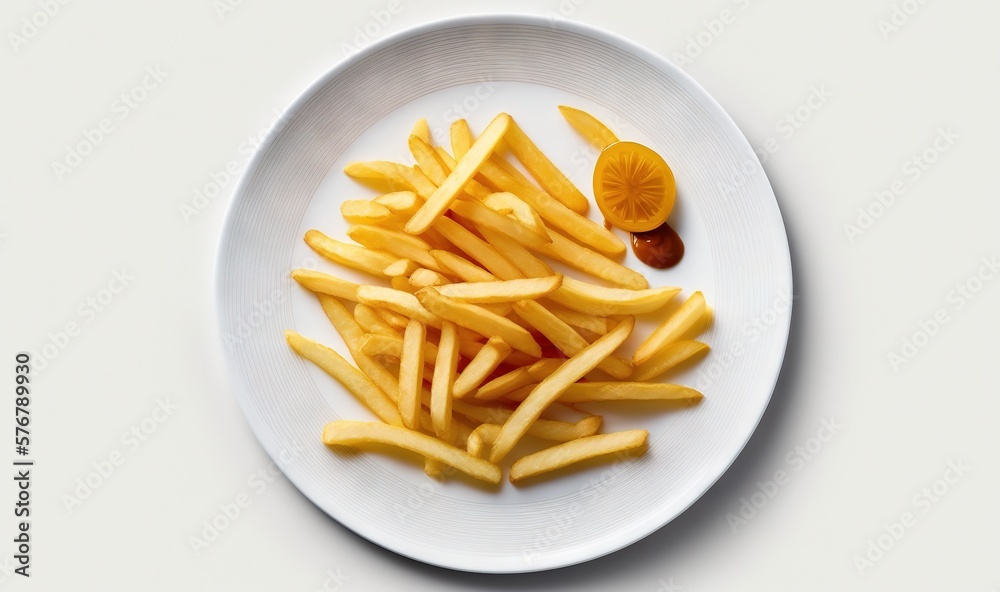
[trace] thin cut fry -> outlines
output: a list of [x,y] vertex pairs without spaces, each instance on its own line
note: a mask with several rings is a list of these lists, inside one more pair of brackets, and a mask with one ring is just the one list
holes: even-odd
[[492,313],[478,306],[464,303],[443,296],[433,288],[425,288],[417,292],[416,297],[427,310],[437,317],[448,320],[488,338],[496,335],[502,338],[515,349],[537,357],[541,357],[541,348],[528,332],[508,319]]
[[377,224],[385,221],[391,218],[393,214],[390,210],[383,205],[369,200],[346,200],[341,204],[340,211],[345,220],[352,224]]
[[415,123],[411,130],[410,134],[419,138],[428,144],[430,144],[432,140],[428,123],[425,118],[420,118]]
[[390,278],[397,277],[409,277],[415,270],[420,268],[420,264],[409,259],[400,259],[386,267],[383,271],[384,275]]
[[416,262],[425,267],[438,271],[438,265],[430,254],[431,246],[425,241],[420,238],[401,232],[370,225],[355,225],[348,229],[347,234],[350,238],[367,247],[390,253],[404,259],[409,259]]
[[411,320],[404,333],[403,343],[400,361],[398,406],[404,427],[415,429],[419,426],[420,396],[423,381],[424,365],[423,345],[426,337],[426,327],[418,321]]
[[312,249],[325,258],[345,266],[377,276],[381,276],[385,268],[396,261],[397,257],[381,251],[366,248],[334,240],[317,230],[309,230],[305,235],[305,241]]
[[434,431],[439,436],[445,434],[451,426],[452,412],[453,386],[455,379],[459,354],[457,332],[455,324],[445,321],[442,327],[431,387],[431,399],[430,412]]
[[708,350],[709,346],[701,342],[690,340],[686,340],[670,344],[657,352],[652,357],[642,364],[635,366],[631,379],[640,382],[650,381],[660,376],[672,368],[699,353]]
[[509,261],[524,275],[528,277],[544,277],[553,275],[554,271],[547,264],[537,257],[521,243],[499,232],[484,225],[477,225],[478,230],[492,247]]
[[[557,400],[562,403],[578,403],[610,401],[690,400],[699,400],[704,396],[695,389],[675,384],[636,382],[580,382],[570,386]],[[504,399],[512,401],[522,401],[531,393],[526,386],[507,394]]]
[[387,183],[393,188],[412,190],[425,199],[434,191],[435,185],[429,180],[425,174],[415,168],[398,163],[386,161],[351,162],[343,171],[353,178],[366,179],[376,179]]
[[480,386],[483,380],[493,372],[508,355],[512,348],[501,338],[495,336],[490,338],[466,366],[455,381],[453,389],[453,395],[456,399],[460,399]]
[[378,286],[363,285],[359,287],[357,292],[359,301],[377,308],[385,308],[404,316],[421,322],[436,328],[441,328],[441,319],[430,312],[420,304],[419,300],[412,294],[399,290]]
[[407,217],[412,216],[423,203],[413,191],[401,191],[382,195],[374,199],[375,202],[387,208],[394,214],[403,215]]
[[[361,351],[365,354],[371,356],[382,355],[399,359],[402,355],[404,340],[403,338],[395,335],[365,334],[359,339],[358,344]],[[434,343],[425,342],[423,345],[423,352],[424,359],[432,362],[438,357],[438,348]]]
[[425,203],[410,220],[404,229],[411,234],[423,233],[451,204],[465,185],[471,180],[483,162],[488,159],[507,130],[510,120],[508,115],[500,113],[487,127],[479,138],[459,161],[456,167],[448,177],[427,199]]
[[388,323],[376,313],[374,309],[367,305],[359,303],[354,307],[354,317],[357,322],[365,332],[392,337],[402,338],[402,334]]
[[677,339],[701,319],[706,306],[703,294],[699,291],[693,293],[681,306],[644,340],[636,350],[632,360],[635,365],[640,365],[651,359],[657,352]]
[[439,286],[451,283],[449,279],[440,273],[424,268],[420,268],[413,271],[409,277],[409,283],[414,289],[418,289],[426,287]]
[[487,282],[477,282],[457,283],[439,286],[437,290],[441,295],[469,303],[485,303],[516,302],[522,300],[533,300],[546,295],[559,288],[563,279],[561,275],[557,274],[543,278],[534,278]]
[[398,383],[395,376],[377,361],[361,351],[359,343],[364,334],[361,328],[347,308],[336,298],[319,293],[318,297],[322,308],[327,317],[344,340],[358,368],[376,384],[383,393],[396,404],[398,393]]
[[630,289],[637,290],[648,288],[648,280],[641,274],[610,259],[602,254],[581,245],[567,238],[561,234],[553,231],[549,233],[551,243],[534,248],[539,252],[589,274]]
[[602,149],[613,143],[619,141],[616,135],[602,123],[590,114],[584,111],[570,107],[561,105],[558,108],[566,120],[589,142],[598,149]]
[[440,250],[432,250],[431,253],[434,258],[445,271],[457,276],[466,282],[482,282],[497,281],[497,277],[484,269],[462,257],[448,251]]
[[[540,304],[529,299],[516,304],[515,308],[519,316],[527,321],[539,331],[567,356],[572,356],[587,347],[588,342],[572,328],[557,317]],[[619,379],[627,378],[632,373],[632,367],[627,361],[619,357],[612,355],[601,361],[597,367],[612,376]]]
[[530,248],[541,249],[552,242],[546,231],[544,236],[525,226],[518,221],[500,214],[480,203],[469,201],[457,201],[451,204],[451,210],[460,216],[478,225],[486,226],[510,237],[520,243]]
[[291,272],[291,277],[304,287],[313,292],[331,295],[357,302],[357,294],[358,284],[327,274],[307,269],[296,269]]
[[[439,185],[445,181],[457,164],[452,159],[444,160],[430,144],[415,137],[411,136],[409,146],[412,154],[432,182]],[[491,192],[472,178],[462,190],[471,197],[478,199],[485,199]]]
[[376,443],[392,445],[414,452],[456,468],[473,477],[495,484],[499,482],[501,475],[500,468],[496,465],[475,457],[460,449],[427,435],[404,428],[371,422],[362,422],[346,420],[339,420],[327,424],[323,433],[323,440],[325,445],[336,445],[355,446],[366,443]]
[[591,436],[560,444],[519,459],[512,465],[509,480],[515,484],[524,479],[561,468],[581,461],[599,456],[636,449],[645,445],[648,435],[647,430],[630,430]]
[[[598,431],[602,422],[601,417],[597,415],[590,415],[574,423],[551,419],[539,419],[532,424],[527,433],[532,436],[555,441],[566,441],[594,434]],[[483,423],[493,423],[498,424],[507,421],[514,412],[510,409],[503,407],[489,407],[471,404],[457,399],[454,403],[454,411],[471,419]]]
[[285,334],[289,345],[300,355],[314,363],[341,383],[348,391],[386,423],[401,426],[401,418],[392,401],[363,373],[349,363],[334,350],[312,340],[306,338],[289,329]]
[[548,298],[568,308],[589,314],[602,316],[617,315],[631,315],[651,312],[663,306],[673,298],[681,289],[673,287],[655,288],[640,290],[632,290],[599,286],[565,277],[562,287],[548,296]]
[[581,214],[585,214],[589,207],[589,201],[571,181],[555,166],[513,120],[505,136],[505,142],[512,152],[538,182],[545,191],[571,209]]
[[442,217],[437,220],[434,227],[449,241],[497,277],[505,280],[516,279],[526,277],[519,270],[491,246],[458,223],[446,217]]
[[547,301],[543,299],[542,302],[549,311],[564,322],[574,327],[592,332],[598,336],[605,334],[610,329],[608,319],[604,317],[596,316],[583,313],[568,308],[551,301]]
[[544,409],[557,399],[570,386],[596,367],[603,360],[612,354],[630,335],[634,326],[634,321],[626,320],[598,340],[567,360],[562,366],[539,384],[504,424],[502,431],[491,451],[491,461],[500,462],[539,417]]

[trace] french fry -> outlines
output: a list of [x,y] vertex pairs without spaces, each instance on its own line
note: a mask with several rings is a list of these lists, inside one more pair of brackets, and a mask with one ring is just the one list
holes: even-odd
[[412,167],[397,163],[386,161],[369,161],[367,162],[355,162],[348,164],[344,171],[348,176],[359,179],[375,179],[388,183],[391,187],[406,190],[411,190],[421,197],[425,199],[432,194],[436,187],[425,174]]
[[[529,300],[525,300],[515,304],[515,309],[520,317],[524,319],[539,331],[567,356],[572,356],[582,350],[590,344],[571,327],[558,318],[539,303]],[[632,367],[627,361],[619,357],[612,355],[601,361],[597,367],[612,376],[619,379],[627,378],[632,373]]]
[[402,333],[409,321],[409,318],[390,309],[378,306],[373,309],[377,315],[383,319],[388,324]]
[[[453,159],[443,159],[439,154],[429,143],[415,137],[411,136],[409,143],[411,152],[431,181],[439,185],[445,181],[457,164]],[[470,197],[478,199],[485,199],[491,192],[472,178],[461,190]]]
[[477,391],[474,397],[476,400],[487,401],[499,399],[512,392],[525,386],[534,384],[538,382],[530,374],[527,367],[521,367],[510,371],[482,385]]
[[423,348],[426,335],[426,327],[420,322],[412,319],[405,329],[400,360],[399,385],[398,403],[400,416],[405,427],[416,430],[418,426],[420,407],[420,393],[422,388],[424,369],[424,353]]
[[542,278],[533,278],[487,282],[476,282],[454,283],[446,285],[440,285],[436,288],[441,295],[464,302],[476,304],[489,303],[514,302],[522,300],[533,300],[549,294],[561,286],[563,279],[561,275],[557,274]]
[[440,273],[424,268],[420,268],[413,271],[409,277],[409,283],[414,289],[418,289],[426,287],[440,286],[452,283],[449,279]]
[[443,216],[437,220],[434,228],[440,232],[445,238],[497,277],[505,280],[516,279],[525,277],[518,269],[491,246],[455,221]]
[[501,338],[493,336],[487,342],[474,356],[454,382],[453,391],[453,398],[460,399],[479,387],[485,378],[491,374],[504,360],[509,354],[512,348]]
[[589,207],[589,201],[571,181],[555,166],[513,120],[505,136],[505,141],[510,150],[531,174],[545,191],[571,209],[581,214],[585,214]]
[[458,194],[472,179],[483,162],[490,157],[509,126],[510,119],[508,115],[501,113],[491,122],[465,155],[461,157],[455,168],[443,183],[428,197],[426,202],[406,224],[405,229],[408,233],[417,234],[424,232],[447,210]]
[[[579,382],[572,385],[559,397],[558,401],[562,403],[581,403],[611,401],[652,401],[675,400],[699,400],[704,396],[698,391],[688,387],[674,384],[639,382]],[[522,387],[504,396],[504,400],[515,401],[523,401],[530,393],[529,387]]]
[[681,289],[672,287],[635,290],[603,287],[565,277],[560,289],[550,294],[547,298],[571,309],[588,314],[605,316],[614,315],[631,315],[651,312],[660,308],[672,299]]
[[420,238],[401,232],[370,225],[355,225],[348,229],[347,234],[351,239],[369,248],[393,254],[400,258],[412,260],[423,266],[436,271],[440,270],[437,263],[430,254],[431,246],[425,241]]
[[706,305],[703,294],[699,291],[693,293],[685,302],[642,342],[633,355],[633,365],[640,365],[648,361],[659,351],[677,339],[693,326],[702,318]]
[[388,323],[376,313],[374,309],[367,305],[358,303],[354,309],[354,317],[357,323],[365,332],[375,334],[393,337],[402,338],[402,334]]
[[357,302],[357,294],[358,284],[327,274],[307,269],[296,269],[291,272],[291,277],[304,287],[313,292],[326,294]]
[[434,431],[439,437],[447,432],[451,426],[452,414],[453,387],[455,379],[459,354],[457,331],[455,324],[447,321],[443,323],[431,386],[431,399],[430,412]]
[[635,366],[631,379],[638,382],[644,382],[657,378],[672,368],[703,351],[707,351],[709,346],[701,342],[690,340],[685,340],[672,343],[656,352],[653,356],[643,363]]
[[390,210],[383,205],[369,200],[346,200],[341,204],[340,211],[345,220],[352,224],[378,224],[391,218],[393,214]]
[[560,105],[558,109],[564,117],[587,141],[600,150],[615,142],[619,141],[617,137],[613,132],[597,119],[588,113],[584,111],[570,107]]
[[491,246],[498,252],[503,254],[506,259],[524,275],[528,277],[544,277],[554,275],[554,271],[547,264],[537,257],[521,243],[484,225],[477,225],[477,229]]
[[544,409],[559,398],[562,393],[613,353],[630,335],[634,327],[634,321],[626,320],[598,340],[570,358],[554,372],[539,384],[504,424],[501,432],[491,450],[490,459],[495,463],[503,459],[539,417]]
[[457,201],[451,204],[451,210],[463,218],[477,225],[484,225],[510,237],[525,246],[537,249],[541,249],[552,242],[547,233],[541,235],[512,218],[500,214],[480,203],[469,201]]
[[497,281],[497,277],[484,269],[462,257],[448,251],[440,250],[432,250],[431,254],[444,270],[460,278],[466,282],[482,282]]
[[452,123],[449,129],[453,155],[455,159],[462,159],[471,147],[473,143],[473,136],[465,119],[458,119]]
[[534,247],[536,251],[592,275],[629,289],[638,290],[648,288],[648,281],[643,275],[567,238],[561,234],[553,231],[549,235],[551,239],[551,243],[538,247]]
[[415,295],[404,291],[378,286],[364,285],[359,287],[357,293],[359,301],[375,308],[383,308],[431,326],[437,328],[441,328],[441,319],[424,308]]
[[318,298],[322,308],[327,317],[344,340],[352,357],[360,370],[379,387],[392,402],[396,405],[398,393],[398,383],[396,377],[377,361],[360,350],[360,342],[364,335],[363,331],[351,313],[338,299],[319,293]]
[[578,462],[600,456],[637,449],[645,445],[648,435],[647,430],[630,430],[613,433],[589,436],[554,446],[518,459],[512,466],[509,478],[512,483],[516,484],[524,479],[565,467]]
[[[464,303],[442,296],[435,288],[424,288],[417,292],[416,297],[421,304],[436,317],[448,320],[488,338],[495,335],[502,338],[515,349],[537,357],[541,357],[541,348],[528,332],[508,319],[490,312],[478,306]],[[361,288],[358,295],[361,297]]]
[[547,230],[543,220],[531,206],[510,192],[496,192],[488,195],[483,201],[484,205],[500,214],[512,216],[516,220],[541,236],[547,236]]
[[543,299],[542,304],[553,314],[564,322],[574,327],[592,332],[598,336],[606,334],[609,329],[609,323],[607,318],[603,317],[586,314]]
[[418,263],[409,259],[399,259],[385,268],[383,271],[383,275],[390,278],[397,277],[408,277],[416,270],[421,268]]
[[[543,439],[557,441],[567,441],[596,433],[599,429],[602,422],[601,417],[596,415],[590,415],[574,423],[558,420],[540,418],[528,430],[528,434]],[[474,405],[461,400],[457,400],[453,402],[455,412],[478,422],[499,424],[508,421],[515,411],[504,407]]]
[[565,359],[547,358],[543,358],[532,364],[528,369],[529,374],[535,382],[540,382],[557,370],[565,361]]
[[404,292],[413,293],[417,290],[409,282],[408,278],[401,276],[398,276],[390,278],[390,284],[393,289]]
[[389,397],[367,376],[349,363],[334,350],[290,330],[285,332],[287,343],[300,355],[317,365],[343,385],[348,391],[386,423],[402,426],[401,417]]
[[432,138],[427,120],[424,118],[420,118],[415,123],[411,130],[410,135],[415,136],[419,138],[426,143],[430,145]]
[[326,425],[323,434],[324,445],[356,446],[367,443],[387,444],[411,451],[453,467],[473,477],[495,484],[499,482],[501,475],[500,468],[496,465],[471,455],[464,451],[430,436],[404,428],[371,422],[362,422],[347,420],[337,420]]
[[[403,337],[393,335],[365,334],[358,340],[358,345],[362,353],[371,356],[382,355],[400,359],[402,355],[404,341]],[[422,347],[424,359],[432,362],[438,357],[438,348],[434,343],[425,342]]]
[[337,241],[316,230],[309,230],[305,235],[305,242],[316,252],[327,259],[345,266],[377,276],[382,276],[385,268],[396,261],[397,257],[384,252]]
[[373,201],[386,208],[394,214],[409,217],[419,209],[423,202],[413,191],[400,191],[398,192],[388,193],[375,198]]

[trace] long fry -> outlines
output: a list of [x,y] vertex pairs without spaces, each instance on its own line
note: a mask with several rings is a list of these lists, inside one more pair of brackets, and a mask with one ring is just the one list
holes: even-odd
[[305,241],[312,249],[325,258],[348,267],[369,273],[376,276],[381,276],[385,268],[396,261],[397,257],[384,252],[370,249],[334,240],[317,230],[309,230],[305,235]]
[[[578,403],[612,401],[698,400],[702,398],[703,394],[692,388],[674,384],[638,382],[580,382],[570,386],[557,400],[562,403]],[[513,401],[523,401],[530,393],[529,387],[523,387],[506,395],[503,399]]]
[[580,191],[546,156],[522,130],[516,121],[512,121],[505,137],[505,142],[512,152],[538,182],[545,191],[571,209],[581,214],[585,214],[589,207],[589,200]]
[[432,380],[430,413],[434,430],[437,435],[441,436],[447,432],[451,426],[453,390],[459,354],[457,331],[455,324],[447,321],[443,323]]
[[642,364],[635,366],[631,379],[640,382],[652,380],[658,377],[677,365],[699,353],[709,349],[709,345],[691,340],[687,340],[672,343],[657,352],[652,357]]
[[560,444],[521,458],[512,465],[509,480],[515,484],[524,479],[561,468],[591,458],[636,449],[644,446],[648,437],[648,432],[644,430],[631,430],[591,436]]
[[291,277],[304,287],[313,292],[327,294],[357,302],[357,290],[359,285],[331,275],[307,269],[296,269],[291,272]]
[[636,350],[632,360],[635,365],[643,364],[653,357],[657,352],[677,339],[698,322],[703,316],[706,304],[703,294],[699,291],[692,294],[681,306],[644,340]]
[[423,348],[426,337],[426,327],[418,321],[412,319],[405,330],[400,360],[398,406],[403,425],[411,429],[416,429],[418,425],[418,417],[420,409],[420,392],[422,388],[424,368],[424,361]]
[[433,288],[424,288],[417,292],[416,297],[424,307],[437,317],[451,321],[458,325],[487,337],[498,335],[514,348],[527,354],[537,357],[541,357],[541,348],[528,332],[508,319],[490,312],[478,306],[468,304],[443,296]]
[[496,369],[511,352],[511,348],[502,338],[494,336],[489,339],[466,366],[455,381],[452,394],[456,398],[461,398],[479,387],[483,380]]
[[[516,303],[515,308],[519,316],[527,321],[539,331],[567,356],[572,356],[587,347],[588,342],[573,329],[539,303],[529,300]],[[632,365],[622,358],[612,355],[601,361],[597,367],[614,377],[620,379],[628,378],[632,371]]]

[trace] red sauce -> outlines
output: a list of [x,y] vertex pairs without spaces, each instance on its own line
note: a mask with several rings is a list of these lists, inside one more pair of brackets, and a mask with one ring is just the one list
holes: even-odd
[[633,251],[640,261],[653,268],[662,269],[673,267],[682,259],[684,252],[684,245],[679,235],[666,222],[659,227],[650,231],[630,234]]

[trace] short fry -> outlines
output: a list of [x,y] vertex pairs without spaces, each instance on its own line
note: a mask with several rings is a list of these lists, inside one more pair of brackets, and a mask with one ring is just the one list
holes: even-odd
[[672,368],[699,353],[708,350],[709,346],[701,342],[690,340],[686,340],[672,343],[655,353],[650,359],[639,365],[635,366],[631,379],[640,382],[648,381],[657,378]]
[[466,366],[455,381],[452,394],[456,398],[462,398],[480,386],[483,380],[488,376],[500,365],[510,352],[512,348],[501,338],[492,336]]
[[312,249],[325,258],[342,265],[378,276],[382,276],[384,268],[398,260],[393,255],[383,252],[334,240],[317,230],[309,230],[305,235],[305,241]]
[[566,106],[558,106],[559,110],[566,120],[589,142],[598,149],[602,149],[613,143],[619,141],[617,136],[608,128],[591,114],[581,110]]
[[398,403],[400,416],[405,427],[416,430],[419,426],[420,396],[423,382],[424,364],[423,348],[426,337],[426,327],[418,321],[411,319],[404,333],[400,362]]
[[635,352],[633,359],[634,365],[640,365],[648,361],[659,351],[682,335],[702,318],[706,304],[703,294],[699,291],[693,293],[685,302],[642,342]]

